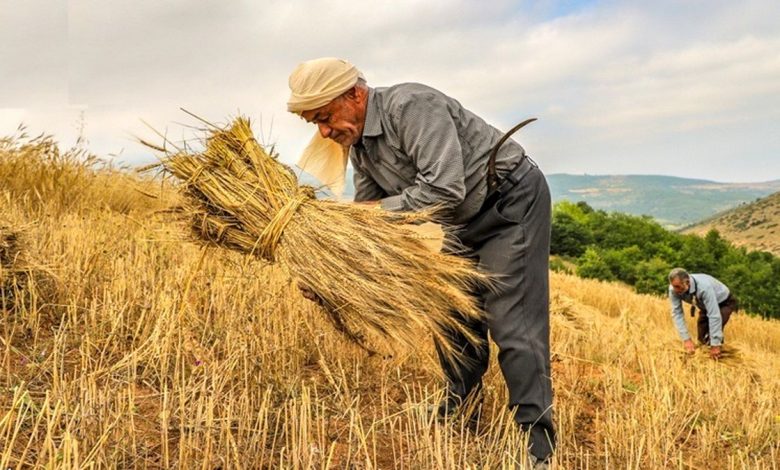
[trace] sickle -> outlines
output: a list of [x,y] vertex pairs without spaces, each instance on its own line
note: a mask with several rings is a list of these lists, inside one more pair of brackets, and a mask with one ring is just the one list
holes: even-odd
[[505,141],[514,133],[528,124],[538,119],[536,118],[531,118],[521,122],[505,133],[493,148],[489,157],[487,179],[488,189],[488,193],[491,193],[497,189],[499,183],[496,171],[495,163],[498,151]]

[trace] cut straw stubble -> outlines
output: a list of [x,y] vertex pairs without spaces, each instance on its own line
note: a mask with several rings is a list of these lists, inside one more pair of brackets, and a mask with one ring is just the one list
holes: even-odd
[[385,347],[396,350],[401,346],[415,351],[427,333],[432,334],[448,361],[459,361],[463,359],[448,340],[453,334],[460,334],[473,344],[480,341],[463,323],[483,316],[472,293],[488,285],[488,276],[463,257],[428,250],[418,235],[403,224],[431,221],[431,213],[396,213],[359,205],[316,199],[313,187],[299,186],[294,173],[265,150],[255,139],[248,119],[239,116],[225,129],[212,126],[207,132],[204,151],[198,152],[182,149],[167,152],[161,159],[162,168],[180,180],[194,231],[198,239],[278,263],[293,277],[316,293],[322,300],[322,305],[337,328],[366,348],[365,338],[382,341]]

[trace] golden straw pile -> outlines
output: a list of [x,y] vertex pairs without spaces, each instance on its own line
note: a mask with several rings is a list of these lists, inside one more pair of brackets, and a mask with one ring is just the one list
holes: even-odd
[[54,287],[54,279],[45,267],[34,263],[29,254],[29,250],[24,243],[28,241],[24,231],[30,226],[21,227],[13,225],[0,217],[0,312],[31,308],[34,301],[45,303],[44,298],[48,297]]
[[433,334],[450,360],[460,359],[445,340],[455,329],[474,342],[480,341],[461,326],[455,311],[464,318],[476,318],[482,314],[470,292],[486,284],[487,278],[472,263],[454,255],[430,252],[417,234],[402,225],[427,221],[431,214],[393,213],[365,206],[316,199],[313,188],[299,185],[294,173],[266,151],[254,137],[248,119],[239,117],[226,130],[210,125],[202,153],[176,147],[165,152],[161,166],[183,183],[183,191],[187,200],[185,211],[191,218],[194,231],[199,239],[278,263],[321,298],[321,304],[337,328],[365,347],[363,333],[392,349],[400,345],[417,349],[425,333]]
[[6,308],[12,308],[16,302],[16,297],[22,292],[26,283],[27,272],[21,267],[25,264],[20,241],[20,232],[14,230],[11,226],[0,219],[0,311]]

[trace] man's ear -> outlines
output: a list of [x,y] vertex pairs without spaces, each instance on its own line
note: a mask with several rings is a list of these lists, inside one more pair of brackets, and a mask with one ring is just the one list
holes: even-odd
[[356,85],[351,88],[345,92],[343,96],[352,101],[360,101],[362,98],[362,90]]

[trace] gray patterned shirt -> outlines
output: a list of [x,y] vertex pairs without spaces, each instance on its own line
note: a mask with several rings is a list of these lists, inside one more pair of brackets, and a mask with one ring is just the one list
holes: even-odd
[[[459,102],[428,86],[414,83],[406,83],[384,88],[369,88],[367,110],[362,138],[350,148],[350,159],[354,169],[355,201],[381,200],[381,207],[395,211],[413,211],[436,205],[442,208],[441,221],[450,224],[464,224],[479,212],[487,192],[486,177],[488,160],[490,151],[503,134],[463,107]],[[523,147],[510,139],[501,148],[497,156],[496,168],[500,175],[513,167],[524,155]]]

